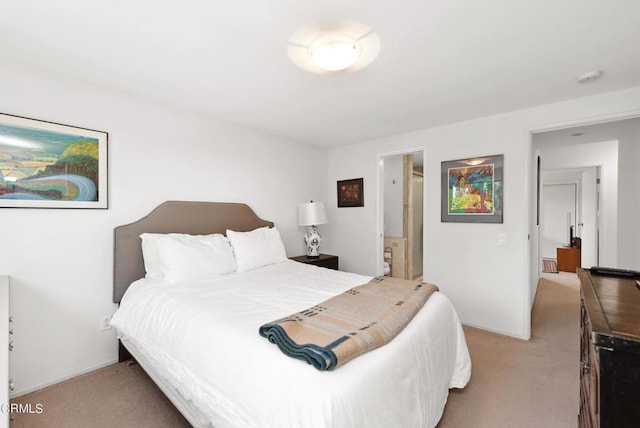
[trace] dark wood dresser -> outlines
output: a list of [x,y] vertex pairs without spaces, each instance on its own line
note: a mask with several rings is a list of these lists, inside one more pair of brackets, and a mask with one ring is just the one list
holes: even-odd
[[626,278],[591,274],[589,270],[577,269],[581,284],[581,350],[579,427],[612,427],[619,428],[640,426],[640,289],[636,285],[635,280],[640,278]]

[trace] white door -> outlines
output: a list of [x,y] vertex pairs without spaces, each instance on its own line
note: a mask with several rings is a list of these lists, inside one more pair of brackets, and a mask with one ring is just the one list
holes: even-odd
[[576,184],[554,184],[552,185],[544,185],[543,192],[542,231],[542,240],[541,245],[543,258],[556,258],[556,248],[570,245],[570,226],[574,227],[574,237],[576,230]]
[[580,216],[578,220],[577,231],[577,235],[581,237],[581,266],[588,267],[598,265],[597,251],[598,237],[598,193],[597,168],[593,167],[582,173],[582,181],[580,203]]

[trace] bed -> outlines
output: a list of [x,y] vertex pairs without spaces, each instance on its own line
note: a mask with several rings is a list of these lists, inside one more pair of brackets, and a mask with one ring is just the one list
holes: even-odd
[[262,324],[304,309],[368,281],[372,277],[326,269],[285,259],[258,268],[240,271],[240,258],[235,272],[195,279],[170,281],[162,278],[146,278],[140,238],[142,233],[159,234],[178,233],[196,235],[223,234],[228,230],[243,232],[272,227],[274,223],[260,219],[246,204],[172,201],[164,203],[143,219],[114,229],[114,302],[121,304],[112,320],[121,342],[191,424],[198,427],[386,427],[393,426],[434,427],[442,415],[450,388],[463,388],[470,378],[471,364],[460,321],[450,301],[440,292],[434,293],[405,329],[387,345],[367,353],[332,371],[319,371],[302,361],[286,357],[278,348],[257,333]]

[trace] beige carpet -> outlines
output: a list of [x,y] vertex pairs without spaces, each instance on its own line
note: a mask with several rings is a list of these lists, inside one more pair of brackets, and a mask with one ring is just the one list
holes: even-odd
[[[579,395],[579,296],[577,275],[562,274],[546,274],[540,283],[534,305],[531,341],[523,341],[469,327],[464,327],[473,365],[472,380],[464,390],[452,390],[442,419],[437,428],[463,428],[536,427],[553,428],[576,427]],[[43,404],[43,414],[17,414],[11,428],[34,427],[88,428],[93,427],[189,427],[187,423],[138,365],[117,364],[13,400],[18,403]]]
[[464,390],[451,390],[445,412],[437,428],[483,428],[506,427],[531,428],[576,427],[579,406],[579,282],[576,274],[561,273],[557,274],[545,274],[539,284],[532,315],[532,337],[529,342],[499,335],[466,326],[465,331],[473,365],[471,381]]
[[16,414],[10,428],[91,428],[108,427],[119,428],[190,427],[190,425],[138,365],[129,366],[125,363],[119,363],[24,396],[12,401],[18,403],[31,403],[34,410],[36,404],[43,404],[42,414]]

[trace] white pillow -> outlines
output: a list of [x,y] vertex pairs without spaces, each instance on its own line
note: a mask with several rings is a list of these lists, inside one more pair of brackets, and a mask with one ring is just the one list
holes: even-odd
[[146,273],[145,277],[151,279],[163,279],[164,276],[158,250],[158,241],[168,236],[173,236],[179,234],[166,234],[144,233],[140,235],[142,241],[141,248],[142,246],[143,259]]
[[141,234],[142,246],[147,278],[158,279],[163,279],[169,282],[175,282],[199,279],[231,273],[235,271],[235,261],[231,247],[227,239],[222,234],[204,235],[166,234]]
[[242,272],[252,270],[264,266],[276,263],[280,263],[287,260],[286,252],[280,234],[276,228],[263,227],[247,232],[239,232],[228,230],[226,232],[227,237],[233,248],[238,272]]

